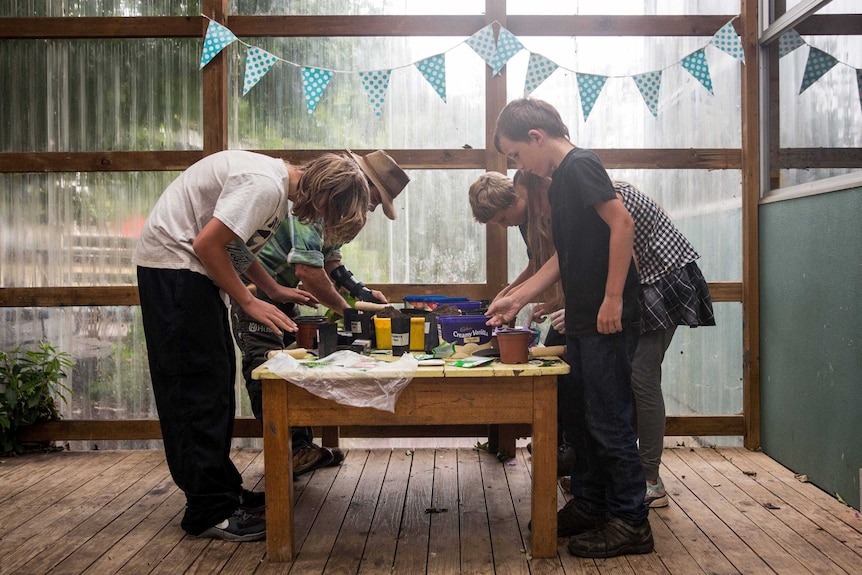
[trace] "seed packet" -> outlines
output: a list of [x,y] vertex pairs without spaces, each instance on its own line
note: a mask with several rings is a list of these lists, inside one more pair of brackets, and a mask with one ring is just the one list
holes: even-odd
[[457,367],[461,367],[470,368],[480,366],[492,362],[494,358],[489,357],[473,356],[469,356],[469,357],[462,359],[454,361],[451,365]]
[[444,343],[436,347],[432,350],[432,356],[435,358],[446,358],[452,356],[455,352],[455,344],[452,342],[444,342]]

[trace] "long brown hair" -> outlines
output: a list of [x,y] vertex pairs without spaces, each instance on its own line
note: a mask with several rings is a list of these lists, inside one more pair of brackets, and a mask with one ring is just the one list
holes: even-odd
[[292,213],[306,224],[322,219],[325,240],[329,244],[343,244],[353,239],[365,225],[370,198],[369,186],[365,175],[356,161],[349,157],[331,153],[325,153],[301,168],[302,172],[297,184],[297,198],[293,205]]
[[[549,213],[545,213],[546,202],[542,201],[546,198],[549,185],[548,180],[527,172],[518,170],[513,177],[513,186],[523,186],[527,191],[527,208],[528,214],[526,239],[530,254],[530,263],[533,273],[537,272],[556,252],[553,242],[552,231]],[[544,291],[542,295],[544,300],[549,303],[553,302],[562,307],[564,302],[560,282],[555,282],[553,286]]]

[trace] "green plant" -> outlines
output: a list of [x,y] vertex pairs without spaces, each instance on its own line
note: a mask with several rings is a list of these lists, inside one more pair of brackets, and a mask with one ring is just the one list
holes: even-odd
[[70,390],[60,381],[68,376],[67,371],[74,366],[70,354],[56,350],[50,343],[42,341],[37,350],[24,350],[17,348],[8,352],[0,350],[0,454],[22,453],[23,445],[18,437],[18,431],[22,426],[44,421],[58,420],[60,417],[54,397],[55,392],[65,402],[61,392]]

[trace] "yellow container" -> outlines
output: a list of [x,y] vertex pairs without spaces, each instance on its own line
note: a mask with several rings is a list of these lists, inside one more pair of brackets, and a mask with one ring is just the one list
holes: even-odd
[[380,318],[375,316],[373,319],[375,327],[376,349],[392,349],[392,341],[391,318]]
[[410,330],[410,340],[409,347],[410,351],[424,351],[424,339],[425,335],[424,333],[425,317],[411,317]]

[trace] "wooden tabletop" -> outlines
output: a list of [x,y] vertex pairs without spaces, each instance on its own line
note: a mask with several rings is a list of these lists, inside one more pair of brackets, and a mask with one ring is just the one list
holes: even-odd
[[[430,377],[469,377],[473,378],[482,377],[519,376],[560,375],[569,373],[569,365],[557,357],[546,357],[539,360],[533,360],[533,363],[515,364],[505,364],[496,359],[490,363],[480,366],[468,368],[453,366],[454,360],[445,360],[445,366],[419,366],[413,377],[419,378]],[[279,375],[273,374],[267,368],[265,363],[252,371],[252,378],[257,379],[282,379]],[[383,361],[393,361],[397,359],[391,356],[379,355],[374,357]]]

